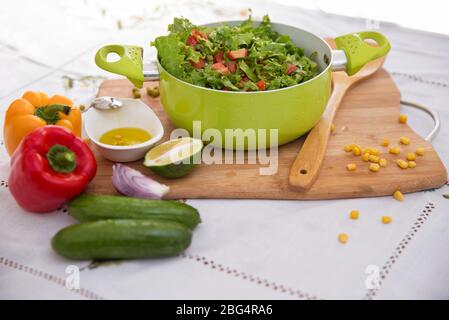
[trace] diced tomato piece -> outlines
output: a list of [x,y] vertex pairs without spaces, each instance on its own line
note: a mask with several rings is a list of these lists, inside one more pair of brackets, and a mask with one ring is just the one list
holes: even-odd
[[197,38],[195,36],[191,35],[187,38],[186,43],[186,44],[191,46],[193,47],[197,44],[198,44]]
[[206,63],[206,60],[204,59],[199,59],[199,61],[195,63],[196,62],[190,61],[190,62],[193,67],[197,69],[200,69],[204,67]]
[[229,72],[228,68],[221,62],[218,62],[212,65],[212,69],[213,69],[222,74]]
[[245,48],[241,48],[243,49],[233,50],[228,52],[227,55],[231,60],[235,60],[237,59],[246,57],[248,54],[248,50]]
[[222,51],[217,51],[214,55],[213,59],[214,63],[218,62],[222,62],[224,59],[224,52]]
[[234,62],[230,62],[232,61],[228,62],[227,63],[227,67],[230,73],[235,73],[237,69],[237,64]]
[[266,86],[266,84],[264,80],[259,80],[256,84],[258,88],[262,91],[265,90]]
[[294,64],[290,64],[287,69],[286,73],[289,75],[291,74],[299,68]]
[[200,31],[196,29],[192,29],[191,34],[193,36],[197,39],[200,38],[205,39],[205,37]]

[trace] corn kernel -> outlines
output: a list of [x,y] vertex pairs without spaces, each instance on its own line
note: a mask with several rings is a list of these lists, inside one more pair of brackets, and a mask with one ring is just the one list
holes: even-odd
[[353,145],[349,144],[344,146],[344,151],[347,152],[351,152],[353,149]]
[[352,151],[353,155],[358,156],[360,155],[362,151],[360,150],[362,149],[357,146],[355,146]]
[[408,161],[408,167],[411,168],[415,168],[417,164],[416,163],[415,161]]
[[368,147],[364,149],[363,153],[366,153],[371,154],[372,150],[371,152],[371,148]]
[[347,170],[350,171],[354,171],[358,168],[357,167],[355,163],[349,163],[351,164],[347,164]]
[[359,211],[357,210],[352,210],[350,213],[350,219],[351,219],[355,220],[359,218]]
[[391,217],[387,216],[382,216],[382,222],[383,224],[387,224],[391,223],[392,219]]
[[381,143],[381,146],[387,147],[389,144],[389,140],[385,138],[383,140],[382,138],[380,145]]
[[393,154],[397,154],[396,155],[400,153],[400,149],[398,147],[394,146],[389,148],[389,153]]
[[330,130],[332,133],[335,132],[336,129],[334,124],[332,123],[330,127]]
[[370,161],[369,160],[370,154],[368,153],[364,153],[362,156],[362,160],[366,162]]
[[410,143],[410,139],[407,137],[402,136],[399,140],[401,144],[405,145],[409,145]]
[[375,163],[370,163],[369,168],[370,171],[374,172],[378,172],[380,168],[379,164]]
[[370,154],[372,155],[379,156],[379,150],[375,148],[372,148]]
[[345,244],[348,242],[349,235],[348,237],[348,235],[344,233],[340,233],[338,236],[338,239],[340,243]]
[[400,114],[398,118],[399,123],[406,123],[408,118],[406,115],[402,114]]
[[393,198],[397,200],[398,201],[402,201],[404,200],[404,196],[400,190],[396,190],[393,194]]
[[420,147],[421,148],[417,148],[415,152],[417,154],[415,155],[422,156],[424,155],[424,150],[425,152],[424,148]]
[[379,157],[375,155],[370,154],[369,157],[369,161],[374,163],[378,163],[379,161]]
[[406,160],[412,161],[416,160],[416,156],[415,153],[408,153],[406,157],[408,159]]
[[401,168],[404,169],[408,168],[408,162],[404,160],[400,159],[399,159],[397,160],[396,161],[397,165]]
[[387,165],[387,160],[385,158],[381,158],[380,160],[379,158],[379,163],[380,167],[386,167]]

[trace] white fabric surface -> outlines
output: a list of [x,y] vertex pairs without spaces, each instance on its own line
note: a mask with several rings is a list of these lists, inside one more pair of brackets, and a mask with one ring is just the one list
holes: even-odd
[[[441,195],[449,192],[449,187],[406,195],[406,201],[401,204],[390,197],[331,201],[194,200],[187,201],[199,209],[203,222],[195,232],[192,246],[180,257],[158,260],[132,261],[100,266],[93,269],[85,268],[90,262],[72,262],[58,256],[50,249],[50,238],[61,228],[75,221],[61,210],[47,215],[28,214],[19,208],[9,194],[7,184],[9,167],[7,153],[1,147],[0,156],[0,298],[77,299],[124,299],[137,298],[212,299],[216,298],[239,299],[366,299],[449,298],[449,231],[448,200]],[[20,0],[9,3],[8,10],[0,11],[0,108],[2,123],[4,112],[11,101],[21,95],[24,90],[33,89],[51,93],[64,92],[78,103],[87,103],[94,95],[99,81],[75,81],[74,89],[64,89],[62,77],[111,76],[97,68],[93,62],[93,55],[99,46],[109,43],[126,43],[142,45],[146,48],[154,36],[163,33],[173,16],[184,15],[197,23],[240,18],[240,11],[251,7],[256,17],[269,13],[273,20],[312,30],[322,36],[333,36],[365,29],[365,21],[337,16],[263,1],[231,1],[218,5],[205,1],[165,1],[158,4],[141,1],[84,1],[81,7],[73,2]],[[380,23],[380,29],[392,42],[392,50],[384,67],[394,75],[404,99],[428,105],[440,113],[442,124],[441,131],[433,143],[446,166],[449,158],[448,136],[449,102],[449,37],[405,29],[390,23]],[[432,127],[432,122],[419,112],[404,108],[403,112],[409,114],[411,126],[424,137]],[[71,291],[64,286],[66,267],[72,263],[81,267],[81,290]],[[365,283],[368,276],[365,271],[369,265],[378,266],[384,279],[378,290],[369,290]],[[347,232],[350,236],[349,244],[341,245],[337,240],[338,232]],[[362,213],[358,221],[348,220],[348,212],[357,208]],[[381,215],[391,215],[394,221],[389,225],[380,224]],[[146,59],[154,58],[154,49],[146,50]],[[117,30],[117,19],[122,20],[123,30]]]

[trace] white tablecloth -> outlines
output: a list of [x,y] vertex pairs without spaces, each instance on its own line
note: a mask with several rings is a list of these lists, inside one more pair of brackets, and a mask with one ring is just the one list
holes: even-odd
[[[46,215],[29,214],[19,208],[9,194],[7,184],[9,166],[7,154],[2,148],[0,155],[0,298],[88,299],[141,298],[208,299],[221,298],[318,299],[449,298],[449,201],[441,196],[449,192],[449,187],[406,195],[406,201],[400,204],[391,197],[328,201],[192,200],[187,202],[199,209],[203,222],[195,232],[192,246],[179,257],[158,260],[134,261],[88,267],[90,263],[68,261],[55,254],[50,247],[50,239],[60,228],[75,222],[62,210]],[[49,93],[66,93],[78,103],[86,103],[95,95],[99,76],[112,77],[96,68],[92,57],[99,46],[115,42],[141,45],[146,48],[154,37],[164,32],[173,16],[185,15],[197,23],[238,18],[251,6],[256,18],[268,12],[273,20],[312,30],[322,36],[334,36],[366,28],[365,20],[348,18],[262,1],[227,1],[219,6],[207,1],[166,1],[158,3],[145,1],[88,1],[78,2],[15,0],[8,3],[7,10],[0,10],[0,105],[1,119],[9,103],[27,90],[40,90]],[[439,112],[443,127],[433,143],[446,166],[449,157],[448,136],[449,106],[449,37],[406,29],[393,24],[380,22],[379,28],[392,42],[392,50],[384,67],[394,75],[404,99],[424,104]],[[432,122],[419,112],[403,108],[403,112],[409,114],[411,126],[424,137],[432,127]],[[68,265],[80,266],[80,290],[69,290],[65,285]],[[339,232],[347,232],[350,236],[349,244],[342,245],[336,240]],[[380,275],[380,285],[371,289],[366,283],[375,275]],[[75,78],[74,89],[64,88],[64,76]],[[360,210],[360,220],[348,220],[348,212],[354,209]],[[381,215],[391,215],[394,221],[388,225],[380,224]],[[152,49],[145,52],[147,60],[155,57]]]

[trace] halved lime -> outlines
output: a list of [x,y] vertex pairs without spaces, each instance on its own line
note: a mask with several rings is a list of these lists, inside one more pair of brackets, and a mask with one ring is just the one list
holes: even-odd
[[145,156],[144,161],[144,166],[148,167],[160,176],[167,178],[179,178],[186,175],[192,171],[196,164],[200,162],[200,153],[203,147],[203,143],[201,140],[189,137],[185,137],[167,141],[149,150]]

